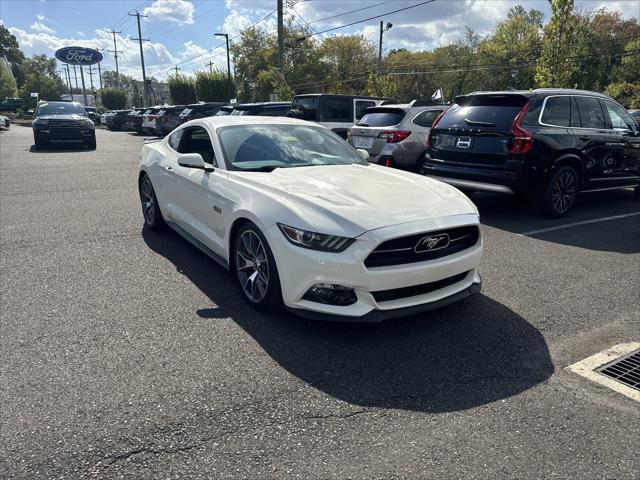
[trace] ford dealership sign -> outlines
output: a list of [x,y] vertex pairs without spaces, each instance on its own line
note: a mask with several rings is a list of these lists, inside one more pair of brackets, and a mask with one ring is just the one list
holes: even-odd
[[60,49],[55,52],[55,57],[61,62],[74,65],[91,65],[99,63],[103,60],[103,55],[95,49],[73,46],[71,47],[65,47]]

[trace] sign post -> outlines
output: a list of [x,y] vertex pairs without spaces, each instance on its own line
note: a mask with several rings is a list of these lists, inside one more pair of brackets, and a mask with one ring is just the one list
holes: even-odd
[[61,48],[55,52],[55,57],[60,61],[68,65],[78,65],[80,69],[84,102],[85,106],[88,106],[84,76],[83,70],[83,66],[89,66],[97,64],[103,60],[103,56],[98,50],[82,47],[72,46]]

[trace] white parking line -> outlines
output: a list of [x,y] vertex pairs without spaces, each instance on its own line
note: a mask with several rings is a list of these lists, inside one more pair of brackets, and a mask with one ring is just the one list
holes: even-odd
[[640,342],[629,342],[631,343],[620,344],[602,352],[596,354],[566,367],[565,368],[586,378],[592,381],[600,384],[637,401],[640,401],[640,392],[634,389],[608,377],[596,371],[597,368],[611,362],[640,348]]
[[571,223],[557,226],[523,232],[516,235],[523,236],[527,236],[568,228],[583,225],[602,222],[607,221],[614,220],[636,216],[640,215],[640,211],[631,213],[594,219]]

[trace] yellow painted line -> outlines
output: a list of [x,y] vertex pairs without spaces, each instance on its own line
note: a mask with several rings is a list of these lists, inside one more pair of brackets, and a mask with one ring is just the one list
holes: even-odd
[[619,344],[607,350],[598,353],[566,367],[566,370],[573,372],[601,385],[605,386],[640,403],[640,391],[625,385],[594,370],[611,362],[640,348],[640,342],[631,342],[629,343]]

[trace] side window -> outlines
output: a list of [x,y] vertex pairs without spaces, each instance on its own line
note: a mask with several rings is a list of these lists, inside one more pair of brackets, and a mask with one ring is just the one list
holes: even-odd
[[437,117],[442,111],[436,110],[430,110],[428,111],[424,111],[419,114],[413,119],[412,123],[413,123],[419,126],[430,128]]
[[260,113],[261,116],[283,116],[287,113],[286,112],[290,110],[290,106],[270,106],[272,107],[266,106],[268,107],[263,108],[261,112]]
[[351,100],[347,98],[342,99],[340,98],[326,98],[324,101],[324,120],[330,122],[352,122],[351,109]]
[[181,130],[183,132],[183,137],[178,150],[181,153],[199,153],[202,157],[205,163],[208,163],[216,167],[217,165],[212,143],[206,130],[202,127],[193,127],[191,128]]
[[584,128],[606,129],[607,128],[602,109],[598,98],[577,96],[575,97],[579,112],[583,129]]
[[582,126],[580,117],[575,97],[571,97],[571,122],[570,126],[573,127],[580,127]]
[[631,117],[623,108],[616,104],[612,102],[608,101],[603,102],[611,122],[613,129],[619,129],[627,131],[635,131],[634,121]]
[[355,110],[356,114],[355,117],[356,121],[361,119],[365,114],[365,112],[367,108],[375,106],[376,102],[375,101],[367,100],[356,100],[355,103]]
[[184,130],[178,130],[174,132],[169,136],[168,143],[169,145],[173,150],[178,151],[179,146]]
[[571,123],[571,96],[559,96],[557,97],[548,97],[543,110],[541,119],[541,123],[556,126],[569,127]]

